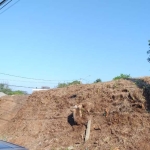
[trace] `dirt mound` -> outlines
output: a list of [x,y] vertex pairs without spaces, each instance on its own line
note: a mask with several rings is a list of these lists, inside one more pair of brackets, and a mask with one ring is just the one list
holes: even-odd
[[[87,85],[78,85],[57,89],[53,89],[46,91],[34,92],[23,104],[21,109],[17,113],[17,114],[0,132],[4,135],[8,137],[7,140],[26,147],[33,150],[69,149],[82,150],[87,149],[94,150],[128,150],[126,149],[135,150],[150,150],[150,116],[149,112],[150,88],[150,78],[146,77],[147,78],[136,79],[120,80],[103,83],[99,83]],[[76,105],[80,105],[83,104],[82,114],[85,116],[91,116],[92,118],[90,139],[86,143],[84,142],[86,126],[82,123],[77,125],[73,118],[71,108]],[[92,110],[87,104],[92,104]]]
[[0,129],[3,129],[8,122],[12,120],[11,119],[15,117],[15,116],[22,107],[26,101],[26,99],[29,97],[24,95],[22,96],[4,96],[0,98]]

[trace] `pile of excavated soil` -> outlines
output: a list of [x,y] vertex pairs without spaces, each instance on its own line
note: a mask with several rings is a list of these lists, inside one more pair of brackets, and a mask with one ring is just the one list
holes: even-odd
[[[0,98],[0,132],[4,127],[5,129],[5,125],[15,117],[15,116],[25,103],[28,97],[29,96],[24,95],[20,96],[16,95],[18,96],[4,96]],[[0,135],[0,139],[2,136],[3,135]]]
[[[146,77],[146,78],[122,80],[113,81],[104,83],[100,83],[84,85],[78,85],[57,89],[53,89],[45,91],[36,92],[29,96],[17,113],[5,126],[0,132],[7,137],[8,141],[24,146],[32,150],[48,150],[59,149],[64,150],[68,149],[81,150],[142,150],[150,150],[150,116],[149,112],[150,106],[149,104],[150,100],[150,78]],[[92,111],[86,112],[86,108],[82,110],[85,114],[92,117],[91,131],[89,140],[85,143],[84,140],[86,127],[83,123],[78,125],[74,122],[71,108],[76,105],[87,103],[88,102],[92,103],[93,107]]]

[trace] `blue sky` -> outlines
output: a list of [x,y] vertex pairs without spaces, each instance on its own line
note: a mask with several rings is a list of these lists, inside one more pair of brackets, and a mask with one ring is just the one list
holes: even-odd
[[[0,78],[2,82],[6,82],[10,84],[34,87],[38,87],[45,85],[52,87],[56,86],[58,82],[63,82],[67,80],[73,80],[83,78],[84,83],[90,83],[100,77],[103,81],[109,81],[120,73],[129,74],[133,77],[149,76],[150,72],[150,65],[147,61],[148,40],[150,39],[150,21],[149,17],[150,11],[150,1],[134,0],[113,0],[71,0],[50,0],[38,1],[20,0],[18,3],[0,15],[0,50],[1,54],[0,65],[0,72],[14,75],[51,80],[57,80],[49,82],[39,83],[32,80],[27,80],[4,75],[0,74]],[[13,0],[10,5],[18,0]],[[26,90],[30,92],[30,89],[23,89]]]

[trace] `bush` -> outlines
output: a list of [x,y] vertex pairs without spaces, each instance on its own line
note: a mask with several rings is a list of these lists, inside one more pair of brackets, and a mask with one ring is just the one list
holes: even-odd
[[0,92],[2,92],[8,95],[20,95],[27,94],[27,92],[18,90],[16,91],[12,91],[7,84],[0,84]]
[[129,73],[129,75],[125,74],[120,74],[120,76],[117,76],[113,78],[113,80],[124,79],[130,78],[131,77]]
[[66,87],[70,85],[74,85],[81,84],[81,82],[77,80],[74,80],[76,81],[65,83],[59,83],[57,87],[57,88],[61,88]]
[[102,82],[100,78],[98,79],[97,79],[93,82],[95,83]]
[[65,83],[58,83],[58,86],[56,87],[61,88],[66,87],[68,85]]
[[17,91],[13,91],[9,94],[12,95],[26,95],[28,93],[23,91],[17,90]]
[[77,80],[74,81],[67,84],[70,85],[82,84],[81,83],[81,82]]

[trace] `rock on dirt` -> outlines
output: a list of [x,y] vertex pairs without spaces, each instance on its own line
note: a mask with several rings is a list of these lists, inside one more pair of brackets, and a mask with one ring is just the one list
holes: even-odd
[[[36,92],[25,98],[21,97],[17,100],[12,99],[0,99],[1,116],[0,125],[3,124],[0,128],[0,132],[6,139],[6,140],[23,146],[32,150],[36,150],[67,149],[71,145],[74,150],[86,150],[84,149],[96,150],[150,150],[150,113],[149,115],[150,108],[150,80],[149,76],[144,78],[140,78],[124,80],[120,80],[103,83],[99,83],[84,85],[78,85],[57,89],[51,89],[47,91],[42,91]],[[71,108],[76,105],[80,105],[81,103],[84,107],[82,110],[83,115],[87,116],[88,115],[92,116],[92,120],[90,138],[85,144],[84,142],[86,125],[82,124],[77,125],[74,121],[72,111],[71,113]]]

